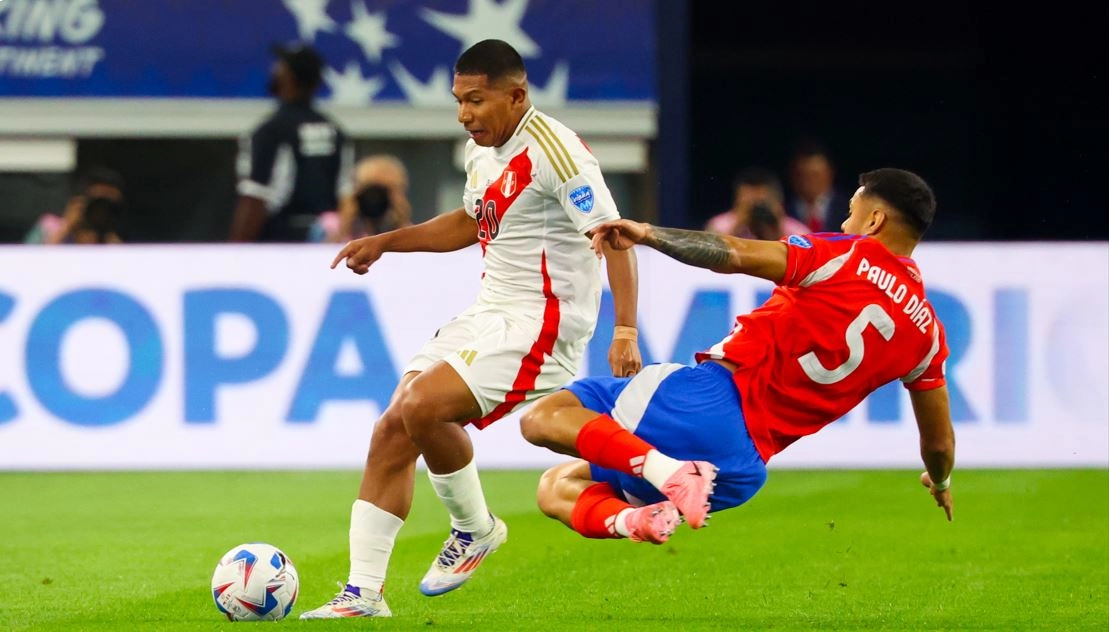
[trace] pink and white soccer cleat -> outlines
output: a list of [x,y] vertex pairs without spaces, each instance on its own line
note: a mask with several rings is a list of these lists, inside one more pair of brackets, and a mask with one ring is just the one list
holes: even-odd
[[715,479],[718,468],[706,461],[688,461],[664,483],[660,490],[675,506],[692,528],[697,529],[705,526],[710,506],[709,498],[715,486]]
[[667,501],[657,503],[637,508],[628,513],[625,518],[625,524],[629,532],[628,538],[635,542],[649,542],[655,544],[661,544],[667,541],[680,523],[681,519],[679,512],[672,502]]

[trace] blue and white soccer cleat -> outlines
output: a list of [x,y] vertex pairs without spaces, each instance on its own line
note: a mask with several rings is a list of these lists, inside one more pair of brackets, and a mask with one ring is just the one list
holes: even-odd
[[474,538],[472,534],[452,529],[439,554],[420,583],[419,588],[421,593],[427,596],[437,596],[458,588],[466,582],[486,557],[497,550],[507,539],[507,525],[500,519],[493,516],[494,525],[490,532],[478,538]]
[[363,590],[354,586],[346,585],[337,596],[322,606],[315,609],[302,613],[299,618],[303,620],[312,619],[347,618],[360,617],[391,617],[392,614],[381,593],[369,593],[363,594]]

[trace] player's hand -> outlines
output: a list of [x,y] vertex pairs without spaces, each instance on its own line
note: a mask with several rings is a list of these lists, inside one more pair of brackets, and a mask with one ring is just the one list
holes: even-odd
[[645,239],[651,228],[649,224],[624,219],[604,223],[594,228],[592,232],[592,248],[599,258],[603,255],[604,244],[615,250],[626,250]]
[[366,273],[372,264],[380,258],[384,251],[382,241],[375,236],[367,236],[347,243],[336,256],[330,266],[333,270],[342,261],[346,258],[346,266],[357,274],[361,275]]
[[642,367],[642,359],[638,345],[635,341],[624,339],[613,340],[609,350],[608,359],[613,375],[617,377],[629,377],[635,375]]
[[920,480],[923,486],[928,488],[938,506],[944,509],[948,521],[952,521],[952,497],[950,487],[941,491],[934,490],[930,476],[926,470],[921,475]]

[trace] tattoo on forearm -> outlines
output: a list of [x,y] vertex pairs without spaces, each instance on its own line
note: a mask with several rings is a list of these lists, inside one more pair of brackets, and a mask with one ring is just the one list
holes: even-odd
[[704,232],[679,229],[654,227],[649,238],[642,243],[686,264],[709,269],[719,269],[731,260],[731,249],[724,239],[719,235]]

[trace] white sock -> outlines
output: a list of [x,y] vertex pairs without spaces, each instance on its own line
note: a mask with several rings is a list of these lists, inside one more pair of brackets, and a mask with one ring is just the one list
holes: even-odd
[[620,511],[615,518],[614,526],[616,533],[623,537],[629,537],[630,532],[627,527],[626,522],[626,518],[635,508],[629,507]]
[[674,459],[660,452],[656,449],[652,449],[646,455],[643,467],[642,477],[650,483],[657,489],[661,489],[662,485],[685,464],[685,462]]
[[381,592],[385,579],[389,561],[396,537],[404,521],[398,517],[366,501],[359,499],[353,503],[349,536],[350,556],[350,571],[348,583],[370,593]]
[[486,534],[492,529],[493,523],[482,490],[475,462],[471,462],[458,471],[446,474],[434,474],[429,470],[428,475],[437,494],[450,513],[452,527],[464,533],[471,533],[479,537]]

